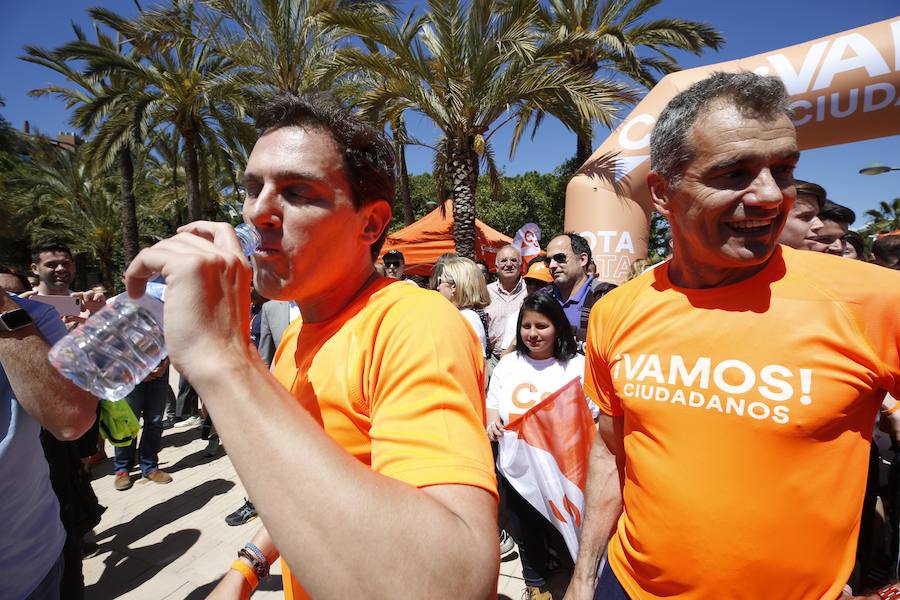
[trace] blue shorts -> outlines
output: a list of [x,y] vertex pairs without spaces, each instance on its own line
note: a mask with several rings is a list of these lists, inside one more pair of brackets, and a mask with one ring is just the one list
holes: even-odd
[[628,596],[610,567],[607,561],[602,570],[594,596],[594,600],[629,600]]

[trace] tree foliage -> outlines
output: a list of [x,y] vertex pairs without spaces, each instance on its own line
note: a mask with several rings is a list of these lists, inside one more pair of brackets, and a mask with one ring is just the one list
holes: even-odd
[[[474,252],[474,217],[511,236],[524,222],[538,222],[547,239],[562,231],[566,183],[581,161],[571,159],[551,173],[507,177],[497,170],[492,136],[503,127],[512,127],[511,157],[523,136],[532,135],[549,116],[588,140],[593,123],[612,124],[620,110],[638,100],[638,87],[678,67],[670,51],[683,48],[697,53],[722,41],[710,26],[674,19],[647,20],[646,13],[661,0],[428,0],[423,11],[399,15],[392,0],[160,0],[138,4],[134,18],[98,7],[87,11],[94,24],[92,36],[73,25],[72,39],[51,50],[27,45],[21,58],[60,76],[63,81],[31,92],[61,98],[70,112],[70,123],[88,142],[72,153],[54,147],[44,136],[18,134],[0,118],[0,260],[21,265],[31,244],[54,235],[84,254],[108,285],[116,283],[118,270],[142,247],[170,235],[184,222],[203,217],[237,221],[240,217],[242,171],[256,134],[251,118],[266,95],[327,90],[391,136],[400,161],[399,202],[391,229],[410,223],[449,198],[453,200],[457,249],[466,256]],[[409,145],[428,145],[435,152],[432,174],[407,176],[403,155]],[[429,118],[440,130],[437,141],[413,140],[405,125],[412,116]]]

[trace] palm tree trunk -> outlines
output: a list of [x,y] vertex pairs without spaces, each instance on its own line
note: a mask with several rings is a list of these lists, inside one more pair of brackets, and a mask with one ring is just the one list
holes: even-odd
[[139,251],[139,232],[136,211],[136,200],[134,194],[134,167],[130,150],[126,148],[120,152],[121,192],[122,237],[124,256],[126,264],[130,264]]
[[104,250],[98,257],[102,285],[111,293],[115,288],[113,275],[115,268],[111,254],[112,250]]
[[593,152],[592,143],[592,138],[586,135],[578,134],[577,138],[576,159],[577,168],[579,168],[587,162]]
[[412,224],[415,219],[411,199],[409,178],[406,161],[405,150],[406,133],[405,122],[401,115],[399,118],[390,121],[391,130],[399,172],[399,188],[400,204],[403,211],[404,221],[406,225]]
[[187,130],[182,134],[184,142],[185,163],[187,175],[188,199],[188,213],[189,221],[196,221],[202,219],[202,208],[203,208],[199,182],[199,170],[195,132],[192,130]]
[[411,225],[415,220],[413,208],[411,200],[409,176],[408,174],[405,153],[405,145],[399,142],[397,150],[399,173],[399,192],[405,225]]
[[454,220],[453,233],[457,254],[474,260],[476,235],[475,228],[475,194],[477,186],[478,168],[478,157],[469,143],[462,145],[457,142],[450,150],[449,161]]
[[200,186],[202,202],[204,209],[204,218],[212,221],[216,220],[218,206],[212,202],[209,186],[210,177],[209,170],[209,162],[206,158],[207,154],[204,150],[198,153],[200,178]]

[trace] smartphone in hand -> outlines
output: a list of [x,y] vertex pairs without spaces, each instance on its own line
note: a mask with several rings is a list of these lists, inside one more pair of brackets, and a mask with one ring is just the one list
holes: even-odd
[[80,299],[71,296],[63,295],[48,295],[36,294],[29,297],[29,299],[53,306],[61,316],[79,316],[81,312],[81,303]]

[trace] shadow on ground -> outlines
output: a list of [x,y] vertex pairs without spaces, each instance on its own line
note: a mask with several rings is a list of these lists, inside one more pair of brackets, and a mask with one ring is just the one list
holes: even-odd
[[219,459],[225,455],[224,451],[220,448],[214,456],[209,456],[206,452],[206,448],[201,449],[181,458],[175,463],[164,465],[164,470],[168,473],[173,474],[184,469],[192,468],[201,465],[207,464]]
[[[185,600],[200,600],[204,599],[208,596],[221,579],[217,579],[195,589],[185,597]],[[280,575],[273,575],[266,578],[260,582],[256,590],[269,591],[283,591],[282,579]]]
[[214,498],[227,492],[235,486],[234,482],[221,479],[216,479],[203,483],[186,493],[156,505],[135,516],[130,520],[98,533],[96,537],[101,552],[111,552],[104,560],[105,569],[96,583],[86,587],[86,597],[116,598],[140,586],[153,577],[166,566],[183,555],[196,543],[200,536],[200,530],[188,528],[171,533],[157,543],[136,548],[130,547],[155,530],[200,510]]
[[[180,447],[185,446],[193,442],[200,437],[200,431],[199,427],[195,427],[178,431],[175,433],[164,434],[162,441],[163,446]],[[107,443],[106,448],[110,456],[102,461],[91,466],[91,481],[95,481],[112,473],[114,469],[113,464],[114,448]],[[220,450],[219,455],[223,452]],[[166,471],[171,470],[167,468]]]

